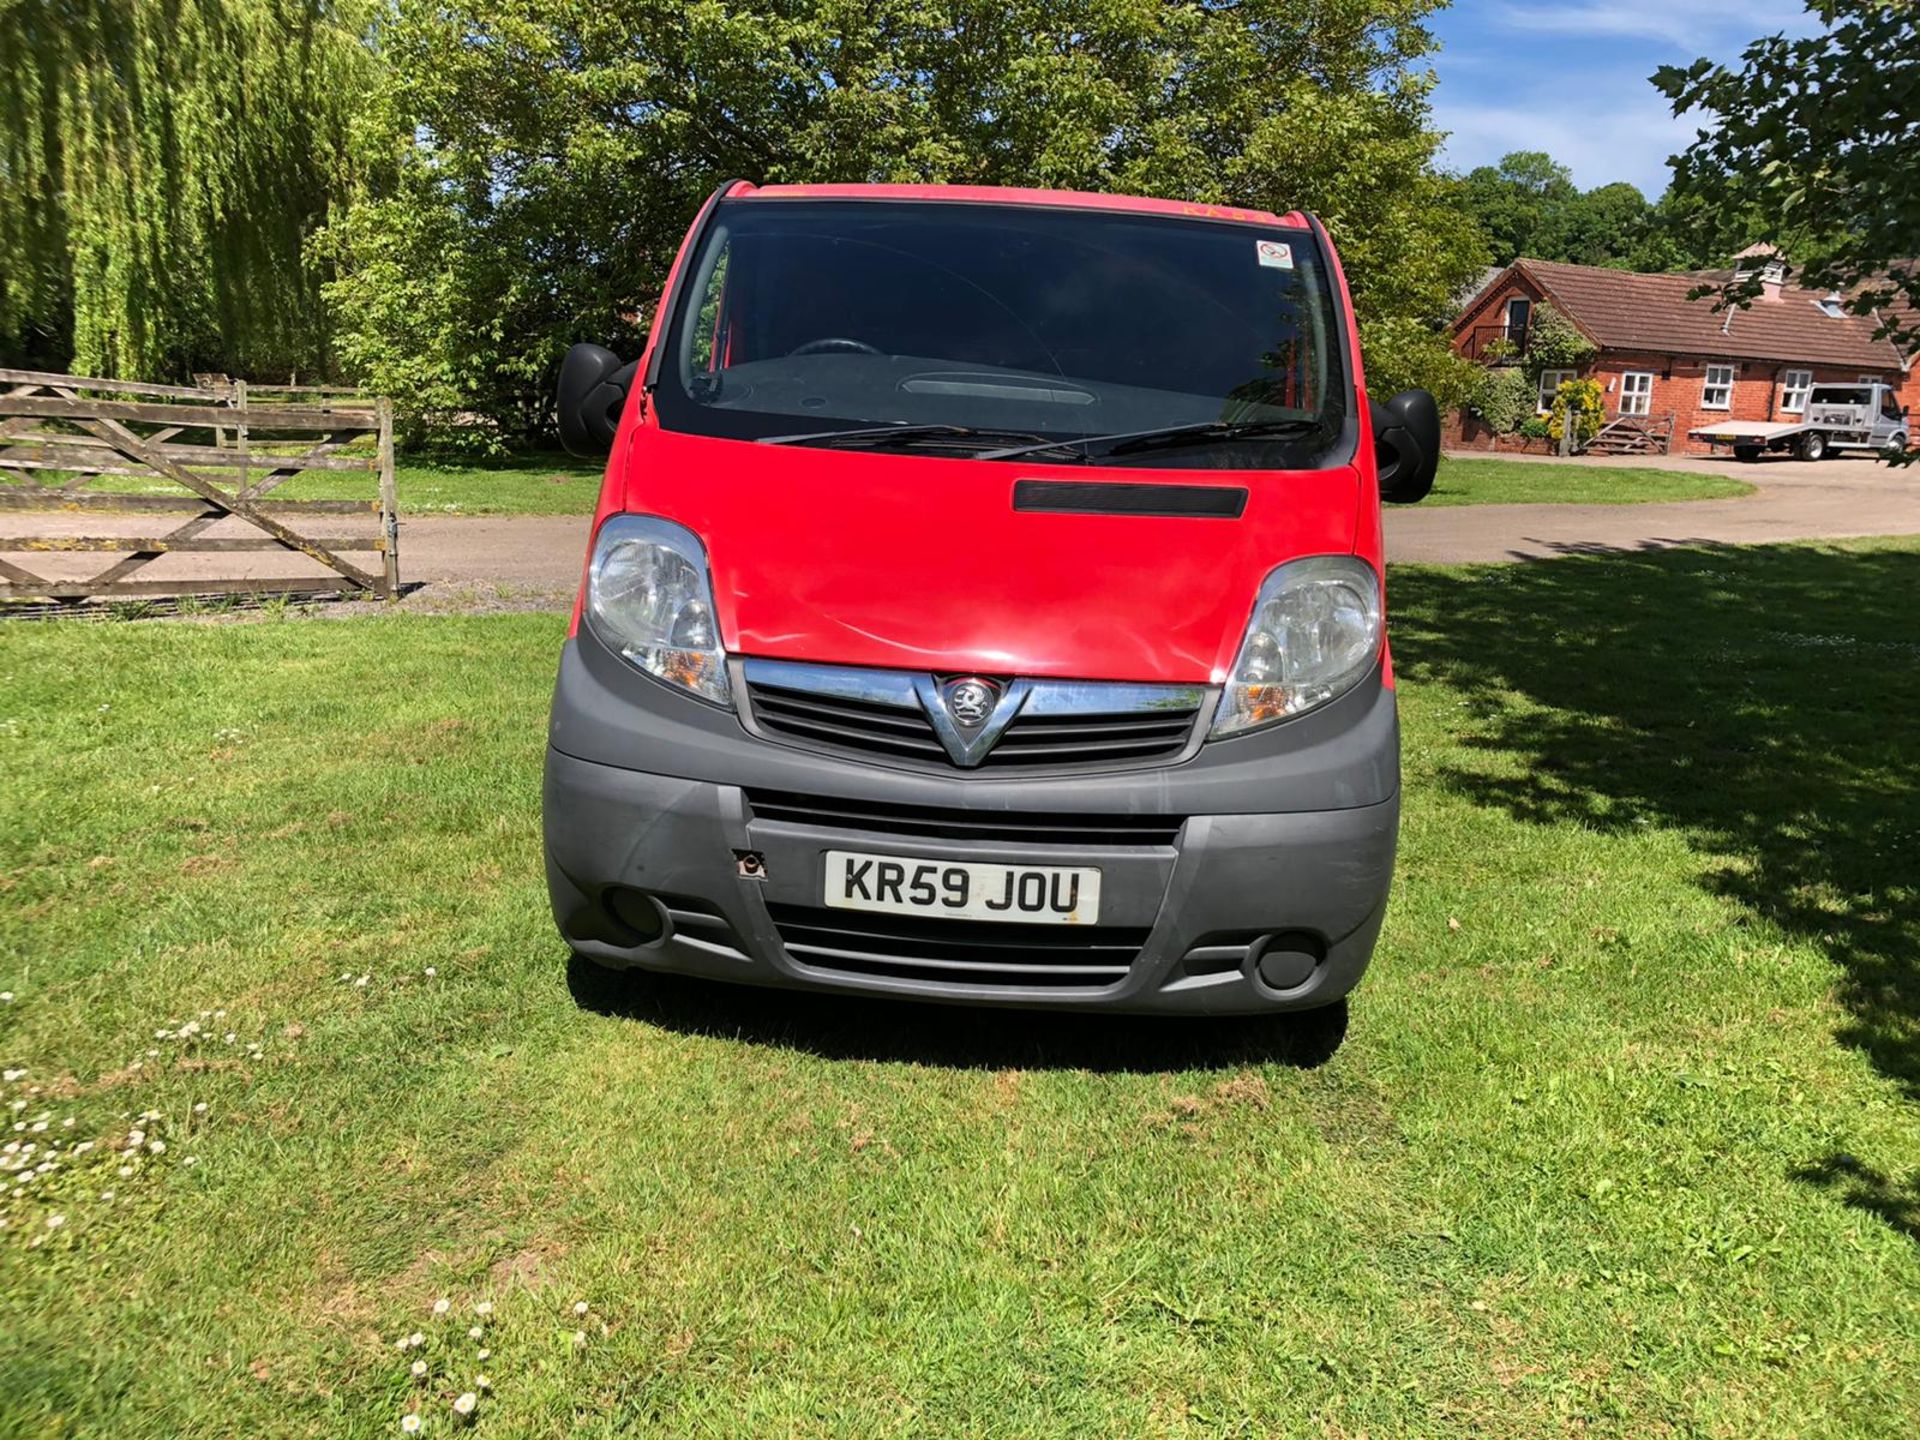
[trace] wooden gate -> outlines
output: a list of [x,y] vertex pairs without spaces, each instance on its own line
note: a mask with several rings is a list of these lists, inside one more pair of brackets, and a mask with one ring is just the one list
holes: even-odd
[[[287,403],[250,393],[244,382],[172,386],[0,369],[0,599],[74,600],[186,595],[362,593],[393,599],[399,592],[391,407],[385,399],[356,404]],[[318,473],[365,477],[365,499],[281,499],[273,493],[296,477]],[[309,516],[377,516],[358,533],[313,533],[304,526]],[[103,552],[121,557],[90,575],[40,573],[73,568],[73,556]],[[170,555],[194,557],[176,565],[149,568]],[[363,566],[343,557],[363,551],[371,557]],[[259,574],[263,551],[274,574]]]

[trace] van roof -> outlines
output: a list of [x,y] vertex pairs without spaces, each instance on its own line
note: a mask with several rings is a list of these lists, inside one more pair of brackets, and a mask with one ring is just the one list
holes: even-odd
[[756,186],[742,180],[727,188],[727,198],[883,200],[909,200],[1040,206],[1120,211],[1222,220],[1265,226],[1306,227],[1308,218],[1296,209],[1283,216],[1243,207],[1101,193],[989,186],[929,184],[805,184]]

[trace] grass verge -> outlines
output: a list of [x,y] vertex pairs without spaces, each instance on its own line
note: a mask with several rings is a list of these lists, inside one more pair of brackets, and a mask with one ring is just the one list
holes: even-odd
[[1463,505],[1531,503],[1632,504],[1735,497],[1754,493],[1753,485],[1719,473],[1603,465],[1592,461],[1552,463],[1448,456],[1442,460],[1435,487],[1423,505]]
[[[1753,493],[1753,486],[1729,476],[1705,472],[1606,467],[1587,462],[1559,464],[1490,459],[1444,457],[1435,488],[1424,505],[1535,503],[1630,504],[1691,499],[1725,498]],[[482,464],[400,462],[396,468],[396,491],[402,515],[588,515],[594,509],[603,468],[561,455],[540,455]],[[273,493],[285,499],[370,499],[373,483],[364,475],[315,470],[284,484]],[[184,492],[165,481],[131,481],[109,476],[96,487],[173,494]]]
[[1920,730],[1920,626],[1910,605],[1920,548],[1911,542],[1652,554],[1394,574],[1407,784],[1400,880],[1381,948],[1336,1051],[1327,1027],[1181,1026],[979,1014],[570,975],[545,915],[538,838],[539,754],[561,620],[544,616],[1,628],[0,1056],[13,1145],[0,1213],[0,1434],[31,1436],[387,1436],[416,1409],[428,1435],[456,1433],[452,1401],[476,1393],[475,1435],[924,1435],[1910,1436],[1920,1405]]

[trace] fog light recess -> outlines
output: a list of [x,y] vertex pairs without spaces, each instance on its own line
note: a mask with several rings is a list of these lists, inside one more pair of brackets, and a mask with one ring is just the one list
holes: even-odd
[[1264,985],[1279,992],[1296,989],[1308,982],[1325,954],[1325,944],[1319,937],[1306,932],[1278,932],[1259,941],[1253,958],[1255,971]]
[[603,896],[604,907],[616,921],[633,935],[625,942],[630,945],[650,944],[664,936],[666,924],[663,912],[652,896],[640,891],[616,886],[608,889]]

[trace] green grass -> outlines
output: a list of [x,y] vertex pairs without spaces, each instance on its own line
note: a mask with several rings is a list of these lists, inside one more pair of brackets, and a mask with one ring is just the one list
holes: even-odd
[[[430,1435],[451,1435],[449,1400],[487,1371],[476,1435],[923,1436],[1911,1437],[1920,1402],[1920,657],[1920,547],[1908,542],[1583,558],[1393,576],[1408,785],[1398,887],[1380,950],[1332,1055],[1328,1026],[1171,1026],[923,1009],[570,974],[544,911],[537,809],[544,714],[562,623],[547,616],[4,627],[0,649],[0,1054],[23,1141],[97,1144],[0,1208],[0,1435],[388,1437],[417,1402]],[[124,1178],[107,1148],[149,1111],[149,1154]],[[483,1367],[464,1331],[489,1299]]]
[[[589,515],[594,511],[604,464],[582,462],[563,454],[516,457],[502,462],[473,463],[397,461],[395,472],[396,495],[401,515]],[[344,472],[310,471],[281,486],[274,495],[290,499],[347,499],[372,497],[372,477]]]
[[1753,485],[1717,473],[1605,465],[1593,460],[1555,463],[1480,458],[1443,457],[1434,490],[1422,503],[1429,505],[1463,505],[1533,503],[1624,504],[1735,497],[1753,493]]
[[[582,462],[563,454],[518,456],[501,462],[465,463],[399,460],[395,472],[396,499],[402,516],[445,515],[590,515],[594,510],[604,465]],[[373,475],[346,471],[308,471],[274,489],[277,499],[345,499],[371,501],[378,496]],[[164,479],[103,476],[88,488],[105,492],[185,495],[183,487]],[[70,477],[63,471],[41,471],[42,483],[56,483]],[[205,471],[206,477],[223,486],[232,483],[232,473]]]
[[[1540,502],[1618,504],[1731,497],[1753,493],[1752,485],[1715,473],[1602,466],[1589,461],[1560,464],[1452,457],[1443,459],[1435,489],[1423,503],[1430,505],[1498,504]],[[396,491],[402,515],[589,515],[595,507],[603,467],[559,455],[542,455],[486,464],[416,463],[403,460],[396,466]],[[315,471],[304,474],[273,492],[287,499],[368,499],[374,494],[371,478],[355,473]],[[170,482],[104,477],[95,488],[173,494],[184,493]]]

